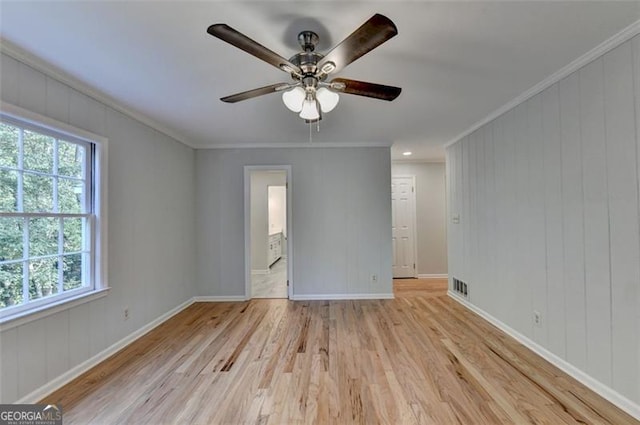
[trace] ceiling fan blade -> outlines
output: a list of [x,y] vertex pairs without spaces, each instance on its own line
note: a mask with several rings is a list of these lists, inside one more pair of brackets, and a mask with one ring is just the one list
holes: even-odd
[[220,99],[221,101],[229,103],[234,103],[256,97],[288,89],[291,85],[284,83],[277,83],[271,85],[242,92],[227,96]]
[[253,40],[229,26],[225,24],[215,24],[208,27],[207,32],[211,35],[220,39],[268,63],[288,73],[300,73],[299,67],[295,65],[288,60]]
[[341,78],[337,78],[332,80],[330,84],[332,89],[343,93],[369,97],[389,101],[396,99],[401,93],[402,89],[398,87],[390,86]]
[[327,72],[336,72],[385,42],[398,34],[395,24],[388,18],[377,13],[357,29],[327,54],[318,65],[318,69],[325,69],[324,65],[332,62],[336,68]]

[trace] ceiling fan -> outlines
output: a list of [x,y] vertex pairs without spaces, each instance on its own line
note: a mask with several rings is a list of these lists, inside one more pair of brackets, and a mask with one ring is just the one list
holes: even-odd
[[339,93],[350,94],[391,101],[398,97],[402,88],[342,78],[334,78],[328,82],[327,78],[388,40],[397,35],[397,27],[389,18],[377,13],[324,56],[314,50],[320,38],[313,31],[303,31],[299,33],[298,38],[302,51],[294,55],[288,60],[227,25],[220,23],[209,26],[206,32],[290,74],[293,83],[278,83],[220,98],[223,102],[233,103],[272,93],[283,92],[283,101],[288,108],[309,123],[322,120],[322,114],[331,111],[339,101]]

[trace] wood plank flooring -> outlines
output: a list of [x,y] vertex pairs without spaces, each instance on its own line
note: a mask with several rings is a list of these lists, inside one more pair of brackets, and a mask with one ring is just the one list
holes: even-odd
[[293,302],[281,299],[263,299],[240,303],[196,303],[47,398],[42,402],[63,404],[65,424],[448,424],[639,424],[633,419],[446,296],[446,281],[403,280],[395,282],[395,300]]

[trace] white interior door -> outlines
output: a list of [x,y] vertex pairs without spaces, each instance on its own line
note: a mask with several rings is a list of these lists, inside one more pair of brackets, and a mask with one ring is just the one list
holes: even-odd
[[416,263],[415,265],[416,252],[415,203],[414,177],[392,177],[392,230],[393,252],[393,277],[397,278],[416,277]]

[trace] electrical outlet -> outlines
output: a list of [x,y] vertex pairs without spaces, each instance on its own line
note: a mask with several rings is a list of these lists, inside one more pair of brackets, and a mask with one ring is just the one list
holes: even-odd
[[533,314],[533,318],[535,326],[540,327],[542,324],[542,318],[540,312],[534,310]]
[[124,320],[128,320],[129,318],[129,307],[124,307],[123,312],[123,314]]
[[370,279],[371,283],[377,283],[378,279],[378,278],[377,274],[371,274],[371,275]]

